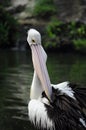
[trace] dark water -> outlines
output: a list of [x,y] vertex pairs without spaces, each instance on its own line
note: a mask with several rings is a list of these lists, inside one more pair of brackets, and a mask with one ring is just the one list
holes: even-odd
[[[27,107],[29,99],[29,95],[30,85],[32,80],[33,70],[30,52],[24,52],[0,51],[0,130],[29,130],[33,129],[33,128],[29,122],[28,120]],[[86,56],[82,56],[74,54],[48,54],[48,60],[47,65],[51,80],[53,83],[57,83],[68,80],[86,85]]]

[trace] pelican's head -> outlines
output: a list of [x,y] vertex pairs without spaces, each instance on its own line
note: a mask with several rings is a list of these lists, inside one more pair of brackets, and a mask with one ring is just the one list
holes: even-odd
[[51,93],[50,81],[48,73],[46,66],[46,57],[47,57],[45,52],[41,45],[41,37],[40,33],[36,30],[34,29],[30,29],[28,32],[27,40],[31,48],[32,54],[32,58],[33,64],[35,71],[36,72],[39,79],[42,85],[43,89],[45,92],[48,98],[51,100],[51,95],[52,91]]
[[28,35],[27,40],[29,44],[29,45],[36,44],[41,44],[41,37],[40,33],[36,30],[35,29],[31,29],[28,31]]

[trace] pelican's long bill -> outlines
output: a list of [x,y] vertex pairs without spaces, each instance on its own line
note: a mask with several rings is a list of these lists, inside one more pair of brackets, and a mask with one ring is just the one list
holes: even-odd
[[43,49],[41,45],[42,44],[33,44],[31,45],[32,55],[32,59],[34,68],[37,74],[39,79],[40,79],[43,89],[45,92],[48,98],[51,100],[52,88],[51,90],[50,84],[51,86],[49,77],[48,72],[46,67],[46,63],[43,55]]

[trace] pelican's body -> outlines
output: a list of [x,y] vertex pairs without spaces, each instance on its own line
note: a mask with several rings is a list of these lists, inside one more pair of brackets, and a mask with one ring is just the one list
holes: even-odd
[[46,66],[47,55],[41,45],[41,36],[39,32],[33,29],[31,29],[28,31],[28,35],[27,40],[31,48],[32,52],[32,58],[34,69],[34,74],[32,83],[31,88],[30,99],[31,99],[28,105],[28,109],[29,117],[30,121],[39,129],[42,130],[85,130],[86,128],[86,88],[78,88],[77,85],[72,84],[69,82],[65,82],[55,85],[51,84],[50,81]]

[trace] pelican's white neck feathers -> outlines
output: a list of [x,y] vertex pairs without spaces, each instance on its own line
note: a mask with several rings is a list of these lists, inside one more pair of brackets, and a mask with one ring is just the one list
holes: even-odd
[[34,72],[33,79],[30,92],[30,97],[31,101],[33,99],[38,99],[41,95],[42,91],[43,91],[41,83],[35,71]]

